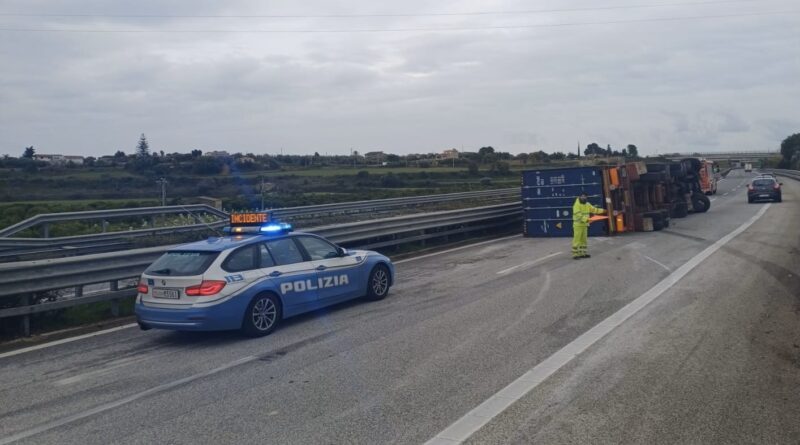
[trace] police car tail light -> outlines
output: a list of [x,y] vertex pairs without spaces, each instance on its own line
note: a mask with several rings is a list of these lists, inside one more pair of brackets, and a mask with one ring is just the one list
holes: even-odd
[[137,292],[143,294],[145,294],[149,292],[149,287],[144,282],[140,282],[137,287]]
[[185,294],[188,296],[209,296],[214,295],[218,293],[225,287],[226,281],[212,280],[204,280],[198,285],[185,288]]

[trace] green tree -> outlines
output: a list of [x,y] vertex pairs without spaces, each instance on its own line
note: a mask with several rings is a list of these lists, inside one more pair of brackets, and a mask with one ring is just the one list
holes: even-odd
[[126,158],[126,153],[125,155],[124,151],[119,150],[118,149],[114,155],[114,158],[118,159],[122,159]]
[[589,155],[601,156],[605,154],[605,150],[600,147],[597,143],[592,143],[588,145],[587,146],[587,147],[584,151],[584,155],[590,156]]
[[486,146],[479,149],[478,154],[482,163],[492,163],[496,160],[495,149],[490,146]]
[[191,156],[195,158],[198,157],[202,156],[202,150],[197,149],[193,149],[192,151],[191,149]]
[[479,171],[479,168],[477,163],[471,160],[468,164],[468,171],[470,175],[478,175]]
[[542,150],[532,153],[531,156],[534,162],[539,163],[545,162],[549,161],[550,157],[550,155]]
[[797,168],[800,155],[800,133],[795,133],[782,141],[780,150],[782,157],[779,167],[784,168]]
[[481,147],[478,152],[479,155],[482,156],[495,153],[495,151],[493,147],[489,146],[484,146],[486,147]]
[[146,157],[150,155],[149,149],[149,145],[147,141],[146,137],[143,132],[140,137],[139,141],[137,145],[137,157]]
[[29,159],[33,159],[35,154],[35,150],[33,146],[30,146],[25,148],[23,155],[23,157]]
[[638,158],[638,149],[636,145],[630,144],[627,147],[627,152],[629,157],[636,158]]

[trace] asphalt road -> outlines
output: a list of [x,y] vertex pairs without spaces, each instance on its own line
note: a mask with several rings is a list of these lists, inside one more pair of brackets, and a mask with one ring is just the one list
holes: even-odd
[[[766,204],[747,205],[743,185],[751,175],[735,170],[720,186],[709,213],[677,220],[665,231],[590,240],[591,260],[571,260],[568,240],[513,237],[398,263],[398,283],[384,302],[356,302],[293,319],[270,337],[246,340],[232,333],[191,334],[127,329],[0,359],[0,443],[72,444],[197,443],[351,444],[422,443],[431,439],[506,386],[645,293],[703,251],[758,214]],[[470,443],[690,443],[735,442],[791,443],[800,441],[800,230],[800,184],[785,178],[784,203],[771,205],[755,223],[707,258],[657,298],[490,420],[469,439]]]

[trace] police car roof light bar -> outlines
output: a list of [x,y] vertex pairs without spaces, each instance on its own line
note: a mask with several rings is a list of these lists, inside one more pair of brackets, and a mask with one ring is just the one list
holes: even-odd
[[261,225],[260,231],[264,233],[284,233],[292,231],[292,226],[287,223],[274,223],[262,226]]

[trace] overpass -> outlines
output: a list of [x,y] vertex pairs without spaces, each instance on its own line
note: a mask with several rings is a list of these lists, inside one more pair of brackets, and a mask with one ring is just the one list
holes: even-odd
[[668,159],[681,159],[689,157],[697,157],[715,161],[743,162],[752,161],[756,161],[773,157],[780,156],[780,151],[765,151],[750,151],[730,152],[682,153],[677,153],[662,156]]

